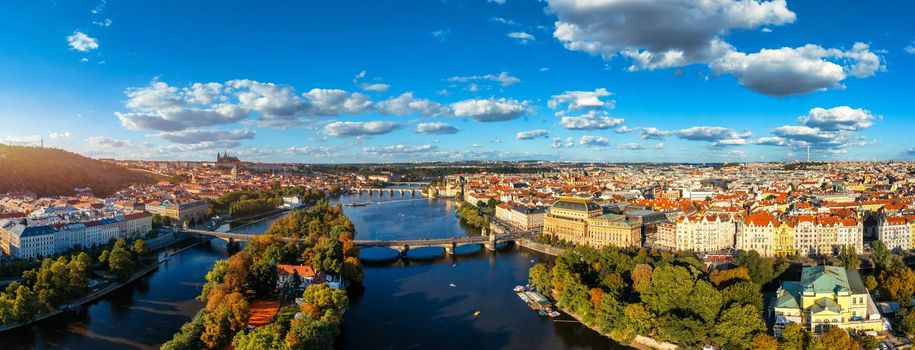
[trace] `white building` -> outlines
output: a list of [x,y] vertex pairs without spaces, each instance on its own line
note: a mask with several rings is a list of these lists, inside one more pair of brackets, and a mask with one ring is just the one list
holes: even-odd
[[663,229],[659,226],[658,231],[660,239],[656,242],[660,247],[673,250],[681,250],[697,252],[712,252],[734,247],[737,226],[730,216],[722,215],[703,215],[695,217],[682,216],[673,224],[672,231],[670,225],[666,225]]
[[889,250],[907,250],[911,249],[911,232],[906,218],[902,217],[885,217],[880,220],[877,229],[877,239],[883,242]]

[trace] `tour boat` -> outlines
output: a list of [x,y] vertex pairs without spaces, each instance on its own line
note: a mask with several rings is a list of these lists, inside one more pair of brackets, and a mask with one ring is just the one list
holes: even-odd
[[481,312],[479,310],[477,311],[473,314],[475,318],[476,317],[480,317],[479,316]]

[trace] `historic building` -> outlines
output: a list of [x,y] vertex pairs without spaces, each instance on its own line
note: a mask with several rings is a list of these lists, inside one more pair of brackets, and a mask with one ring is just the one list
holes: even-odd
[[773,329],[775,336],[779,336],[786,325],[792,322],[800,324],[809,331],[820,334],[831,326],[849,330],[866,330],[883,331],[883,320],[877,307],[864,286],[860,276],[856,270],[847,270],[841,267],[829,266],[815,266],[813,267],[804,267],[800,281],[783,281],[772,302],[772,317],[774,317],[774,325]]
[[638,246],[641,242],[641,226],[627,220],[624,216],[615,214],[604,214],[603,209],[590,199],[563,197],[552,205],[544,216],[543,223],[543,233],[576,244],[588,245],[598,247],[609,245],[624,247]]

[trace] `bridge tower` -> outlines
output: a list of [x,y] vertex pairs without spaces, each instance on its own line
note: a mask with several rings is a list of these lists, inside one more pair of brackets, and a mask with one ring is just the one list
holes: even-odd
[[496,246],[497,242],[495,233],[489,228],[484,226],[483,231],[482,230],[483,235],[488,235],[488,239],[489,240],[484,243],[485,248],[494,251],[496,250]]
[[401,257],[404,259],[406,259],[408,258],[408,254],[410,247],[408,244],[404,244],[400,253],[401,253]]

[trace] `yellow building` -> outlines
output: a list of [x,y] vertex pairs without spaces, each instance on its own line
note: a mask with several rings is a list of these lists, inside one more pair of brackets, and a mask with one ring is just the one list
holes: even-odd
[[849,271],[841,267],[829,266],[803,267],[801,281],[783,281],[773,302],[773,308],[775,320],[773,329],[776,336],[780,336],[785,326],[792,322],[800,324],[810,331],[819,334],[831,327],[837,327],[848,330],[867,330],[882,331],[884,322],[880,313],[869,294],[856,270]]
[[780,257],[797,255],[797,249],[795,246],[795,227],[784,220],[780,226],[776,227],[774,231],[775,237],[775,245],[774,254]]
[[543,233],[575,244],[588,245],[598,247],[609,245],[623,247],[638,246],[641,242],[641,226],[624,219],[623,215],[604,214],[601,207],[589,199],[579,198],[569,198],[563,197],[552,205],[544,216],[543,223]]

